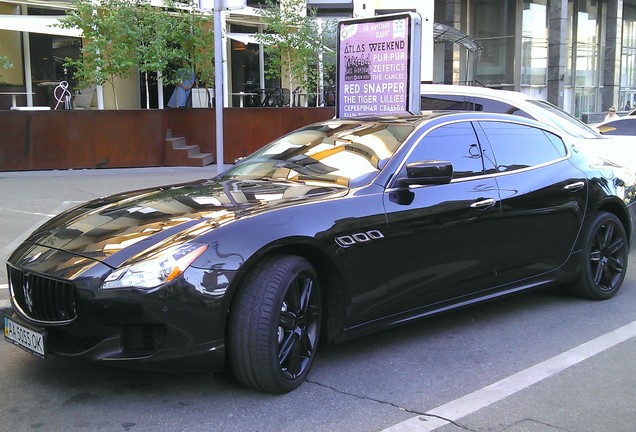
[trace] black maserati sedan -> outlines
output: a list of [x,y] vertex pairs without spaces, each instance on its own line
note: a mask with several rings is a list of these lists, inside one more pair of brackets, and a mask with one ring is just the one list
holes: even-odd
[[40,357],[65,356],[112,364],[158,368],[206,368],[216,372],[228,364],[240,382],[255,389],[273,393],[289,392],[304,382],[320,343],[341,341],[423,317],[537,287],[557,286],[572,294],[596,300],[610,299],[619,291],[624,280],[634,228],[634,182],[628,172],[587,157],[559,131],[529,119],[502,114],[471,112],[430,112],[418,116],[334,119],[306,126],[272,142],[215,177],[194,182],[133,191],[90,201],[56,216],[33,232],[8,259],[7,269],[14,315],[4,318],[5,339]]

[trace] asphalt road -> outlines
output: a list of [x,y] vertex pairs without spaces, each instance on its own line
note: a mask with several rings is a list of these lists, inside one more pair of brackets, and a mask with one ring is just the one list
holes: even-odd
[[[442,315],[339,345],[323,345],[307,381],[298,390],[283,396],[260,394],[240,386],[230,374],[182,373],[163,374],[119,369],[54,358],[40,360],[1,340],[0,348],[0,429],[15,431],[377,431],[499,431],[512,432],[601,431],[634,432],[636,425],[636,266],[630,266],[623,290],[611,301],[594,302],[566,297],[557,290],[537,291]],[[210,167],[0,173],[0,260],[5,261],[8,255],[31,230],[50,216],[81,201],[124,190],[203,178],[217,172]],[[8,295],[6,272],[0,269],[0,305],[5,313]]]

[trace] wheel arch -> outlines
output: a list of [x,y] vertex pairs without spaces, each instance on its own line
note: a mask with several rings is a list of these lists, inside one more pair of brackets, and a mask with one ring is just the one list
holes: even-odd
[[629,212],[622,203],[613,200],[604,202],[595,210],[598,212],[604,211],[615,215],[619,219],[625,230],[630,247],[632,246],[632,241],[633,231],[630,217]]
[[322,305],[324,312],[321,333],[321,338],[334,342],[344,327],[344,322],[346,303],[343,278],[339,267],[331,257],[317,246],[311,243],[311,239],[296,239],[291,243],[278,243],[260,251],[247,260],[234,280],[230,296],[229,311],[225,320],[229,320],[234,303],[240,294],[240,289],[245,277],[257,263],[272,255],[295,255],[305,258],[315,269],[320,280]]

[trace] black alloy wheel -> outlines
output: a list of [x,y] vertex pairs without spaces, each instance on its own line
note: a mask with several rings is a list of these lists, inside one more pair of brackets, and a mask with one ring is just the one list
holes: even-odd
[[599,212],[586,235],[583,253],[583,259],[581,271],[578,281],[566,288],[572,293],[587,298],[597,300],[604,300],[613,297],[621,287],[626,273],[628,258],[628,239],[623,225],[615,215],[605,212]]
[[275,255],[257,263],[244,282],[231,311],[227,341],[231,364],[236,377],[245,385],[258,390],[274,393],[285,393],[297,388],[304,380],[314,359],[318,343],[321,323],[321,301],[317,274],[309,262],[302,257],[287,255]]

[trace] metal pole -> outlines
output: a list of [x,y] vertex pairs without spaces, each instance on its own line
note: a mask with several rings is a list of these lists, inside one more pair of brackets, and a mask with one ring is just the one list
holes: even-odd
[[224,161],[223,156],[223,116],[224,100],[223,77],[223,56],[222,33],[223,31],[221,23],[221,0],[215,0],[214,7],[214,18],[215,72],[215,101],[216,123],[216,154],[217,174],[220,174],[223,170]]
[[[30,39],[28,32],[21,32],[22,38],[24,54],[23,56],[25,77],[25,85],[27,106],[32,107],[33,105],[33,97],[32,74],[31,56]],[[23,5],[21,8],[21,14],[26,15],[28,14],[27,7]]]
[[163,87],[163,80],[162,73],[161,71],[157,71],[157,88],[158,104],[158,108],[162,110],[165,106],[164,102]]
[[[96,97],[97,107],[100,111],[104,109],[104,100],[103,85],[98,83],[96,86]],[[95,16],[98,12],[97,11],[98,2],[97,0],[93,0],[91,1],[93,8],[92,12]],[[97,52],[98,56],[100,54],[99,49]],[[97,69],[100,70],[99,66]]]

